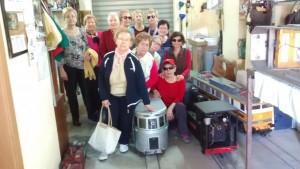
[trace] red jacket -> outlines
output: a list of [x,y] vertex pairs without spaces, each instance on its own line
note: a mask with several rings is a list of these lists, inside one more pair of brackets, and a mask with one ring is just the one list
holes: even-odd
[[[116,47],[115,41],[114,40],[114,36],[111,30],[109,29],[107,30],[102,32],[102,34],[100,40],[99,46],[100,50],[99,55],[99,61],[102,60],[105,54],[111,51],[114,51]],[[100,64],[102,63],[98,62],[98,66],[100,66]]]

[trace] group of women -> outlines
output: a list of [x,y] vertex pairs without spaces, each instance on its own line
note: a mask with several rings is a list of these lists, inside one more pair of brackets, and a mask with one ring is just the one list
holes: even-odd
[[[63,10],[63,16],[67,26],[63,29],[70,41],[70,47],[64,50],[64,58],[59,64],[60,75],[64,82],[66,92],[74,126],[80,126],[78,102],[76,92],[78,85],[80,88],[84,102],[90,120],[97,121],[99,117],[99,110],[101,106],[111,109],[113,126],[121,130],[121,135],[119,141],[119,148],[120,152],[124,153],[128,151],[128,146],[132,128],[132,120],[135,109],[138,103],[142,100],[146,110],[151,112],[156,111],[155,107],[151,106],[149,96],[161,98],[167,107],[167,116],[168,120],[175,122],[184,143],[190,143],[186,121],[186,112],[185,105],[182,103],[191,66],[191,54],[189,50],[182,47],[185,42],[184,36],[179,32],[174,32],[168,37],[170,25],[167,20],[158,20],[158,13],[155,9],[150,9],[146,12],[146,16],[149,23],[149,27],[143,26],[144,18],[143,12],[139,10],[133,11],[133,18],[128,10],[121,10],[118,14],[114,12],[110,12],[107,19],[109,27],[107,31],[100,32],[96,30],[96,18],[91,15],[85,16],[84,20],[85,30],[76,26],[77,18],[77,13],[73,8],[68,7]],[[98,80],[91,80],[84,77],[84,60],[92,60],[91,56],[84,51],[90,48],[97,52],[98,56],[98,64],[94,69]],[[104,160],[108,158],[108,154],[101,152],[99,160]],[[135,22],[134,26],[130,26],[132,18]]]

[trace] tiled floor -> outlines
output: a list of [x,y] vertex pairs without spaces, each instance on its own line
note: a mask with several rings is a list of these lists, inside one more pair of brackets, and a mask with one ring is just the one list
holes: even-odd
[[[246,140],[246,135],[242,133],[238,133],[238,150],[230,153],[226,153],[219,155],[206,155],[202,154],[199,142],[196,138],[192,137],[192,142],[188,144],[183,143],[179,138],[173,135],[169,134],[169,144],[168,148],[164,154],[146,156],[136,151],[133,143],[131,144],[128,153],[122,154],[117,150],[116,152],[109,156],[108,160],[102,162],[98,161],[98,157],[99,153],[91,148],[87,143],[86,148],[86,169],[241,169],[245,168]],[[283,130],[275,130],[265,136],[262,136],[258,134],[253,134],[252,149],[252,162],[251,164],[253,169],[300,169],[300,133],[293,129],[285,129]],[[71,143],[76,140],[86,141],[87,142],[95,127],[96,123],[88,120],[86,114],[81,115],[82,126],[78,127],[72,126],[70,115],[68,115],[68,124],[70,141]]]

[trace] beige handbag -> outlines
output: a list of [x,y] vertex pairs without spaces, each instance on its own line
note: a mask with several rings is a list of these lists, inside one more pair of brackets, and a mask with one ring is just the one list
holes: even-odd
[[94,132],[91,137],[88,143],[95,149],[101,152],[103,152],[109,154],[113,153],[114,152],[119,140],[121,133],[122,132],[112,126],[112,121],[111,112],[109,108],[108,109],[108,124],[103,123],[102,120],[103,107],[102,105],[100,113],[100,117],[99,122],[98,122]]

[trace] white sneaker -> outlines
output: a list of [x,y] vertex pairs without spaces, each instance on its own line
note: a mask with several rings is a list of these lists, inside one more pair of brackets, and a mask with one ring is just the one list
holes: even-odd
[[127,152],[129,148],[128,149],[128,145],[122,144],[120,144],[119,150],[122,154],[123,153]]
[[99,158],[97,158],[101,161],[106,160],[108,158],[108,154],[101,152]]

